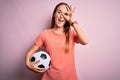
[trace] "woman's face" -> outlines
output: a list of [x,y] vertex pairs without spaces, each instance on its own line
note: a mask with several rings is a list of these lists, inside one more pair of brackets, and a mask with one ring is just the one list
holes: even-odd
[[66,7],[68,6],[65,5],[60,5],[57,9],[54,16],[55,18],[55,26],[59,27],[63,27],[66,21],[64,17],[63,16],[63,15],[67,16],[67,12],[68,12]]

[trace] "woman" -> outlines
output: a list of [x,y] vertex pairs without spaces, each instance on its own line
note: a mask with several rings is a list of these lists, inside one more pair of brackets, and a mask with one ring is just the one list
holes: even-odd
[[[74,46],[75,42],[83,45],[87,44],[87,39],[85,33],[81,29],[78,24],[73,18],[72,15],[74,11],[74,8],[72,11],[72,9],[68,4],[61,2],[63,3],[59,3],[55,8],[53,13],[51,25],[50,29],[47,29],[42,32],[35,41],[35,43],[29,52],[27,53],[26,58],[26,65],[29,69],[34,71],[37,72],[44,72],[43,77],[42,75],[42,80],[78,80],[75,68],[74,57]],[[34,66],[35,64],[39,62],[39,61],[34,62],[30,62],[30,58],[32,54],[38,50],[38,49],[42,47],[43,46],[45,47],[45,51],[50,54],[51,60],[50,68],[46,71],[42,68],[38,68]],[[71,27],[72,25],[72,29]]]

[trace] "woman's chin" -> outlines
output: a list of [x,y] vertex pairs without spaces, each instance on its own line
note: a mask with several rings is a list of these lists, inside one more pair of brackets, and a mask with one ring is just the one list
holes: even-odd
[[59,27],[63,27],[65,25],[61,24],[57,24],[56,26]]

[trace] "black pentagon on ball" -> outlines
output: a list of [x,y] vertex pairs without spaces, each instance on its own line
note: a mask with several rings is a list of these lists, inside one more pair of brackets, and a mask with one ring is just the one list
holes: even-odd
[[46,59],[47,59],[47,58],[46,54],[42,54],[40,55],[41,59],[44,59],[42,60]]
[[34,56],[31,58],[31,62],[34,62],[35,61],[35,57]]
[[41,64],[42,65],[38,65],[39,68],[45,68],[45,66]]

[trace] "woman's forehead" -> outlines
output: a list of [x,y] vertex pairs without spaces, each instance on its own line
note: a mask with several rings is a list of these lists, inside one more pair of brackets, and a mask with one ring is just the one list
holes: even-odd
[[61,5],[56,9],[61,11],[64,12],[69,12],[67,10],[67,6],[65,5]]

